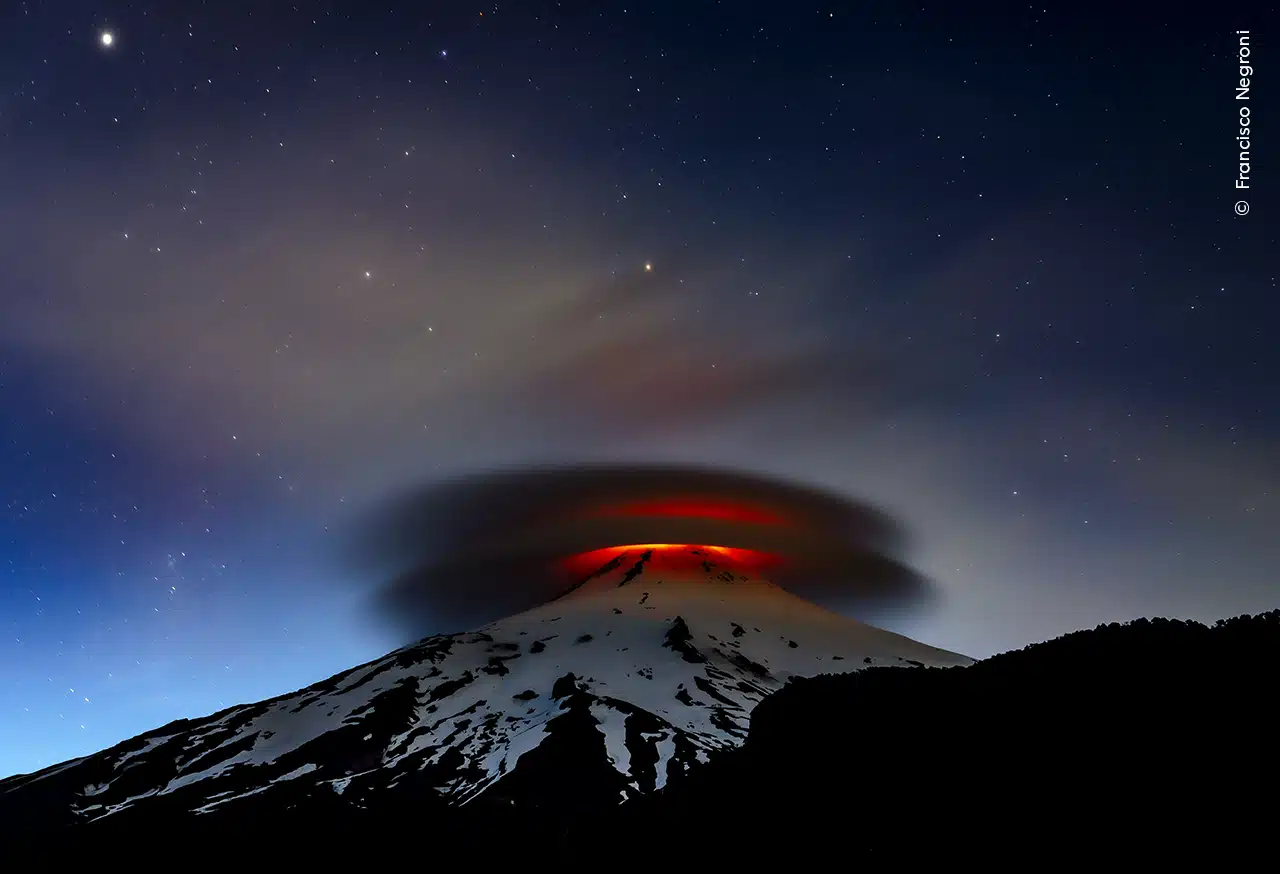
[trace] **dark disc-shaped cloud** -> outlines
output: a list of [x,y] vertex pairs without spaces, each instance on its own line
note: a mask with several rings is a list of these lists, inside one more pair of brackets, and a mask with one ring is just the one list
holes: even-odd
[[410,489],[367,514],[350,539],[346,557],[358,572],[382,580],[374,600],[377,613],[410,641],[432,633],[474,628],[558,597],[576,581],[564,578],[562,558],[596,549],[636,543],[689,543],[752,549],[780,557],[769,576],[780,585],[819,604],[856,613],[918,606],[931,597],[932,585],[904,564],[905,529],[882,510],[825,490],[738,471],[674,465],[583,465],[495,470]]

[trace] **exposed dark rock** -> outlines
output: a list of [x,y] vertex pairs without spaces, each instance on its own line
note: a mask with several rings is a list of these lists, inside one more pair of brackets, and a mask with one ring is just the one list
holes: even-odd
[[574,693],[579,691],[579,687],[577,678],[574,673],[570,672],[562,676],[556,680],[552,690],[552,698],[557,699],[564,698]]
[[622,579],[618,584],[619,588],[627,585],[643,573],[645,566],[650,560],[653,554],[653,550],[647,550],[642,554],[640,558],[626,573]]
[[727,655],[732,664],[741,669],[761,678],[770,676],[769,670],[765,667],[749,659],[740,653],[734,652]]
[[679,653],[686,662],[699,663],[707,660],[692,643],[692,634],[685,621],[682,617],[676,616],[664,637],[663,646]]
[[518,655],[510,656],[492,656],[487,660],[487,664],[481,669],[484,673],[492,675],[504,676],[510,673],[505,663],[509,661],[520,657]]
[[431,702],[438,701],[451,695],[473,682],[475,678],[471,671],[466,671],[462,676],[454,680],[442,682],[431,688],[427,694],[427,700]]

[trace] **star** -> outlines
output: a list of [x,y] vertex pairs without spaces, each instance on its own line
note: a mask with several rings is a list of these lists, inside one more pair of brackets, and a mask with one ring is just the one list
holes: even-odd
[[647,272],[651,272],[652,270],[652,264],[648,262],[646,262],[644,266],[644,271]]
[[107,30],[101,32],[99,37],[101,45],[105,47],[109,47],[113,45],[115,38],[112,31]]

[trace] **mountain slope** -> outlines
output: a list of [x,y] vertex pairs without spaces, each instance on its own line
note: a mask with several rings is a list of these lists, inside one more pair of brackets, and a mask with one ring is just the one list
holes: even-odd
[[[122,814],[209,813],[254,800],[325,795],[362,808],[391,793],[467,805],[484,794],[487,803],[598,805],[652,792],[716,751],[742,743],[753,707],[791,677],[885,665],[963,665],[968,659],[829,613],[762,580],[736,550],[657,546],[601,551],[595,571],[565,597],[471,633],[432,637],[287,696],[226,710],[203,719],[178,721],[92,756],[0,783],[0,821],[54,823],[98,821]],[[547,773],[574,758],[575,786],[560,794]]]

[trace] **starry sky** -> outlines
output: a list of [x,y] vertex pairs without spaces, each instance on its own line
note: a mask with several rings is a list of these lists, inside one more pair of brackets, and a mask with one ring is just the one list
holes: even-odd
[[[910,534],[910,563],[943,593],[935,606],[882,617],[882,625],[977,658],[1102,622],[1156,614],[1204,619],[1276,608],[1280,515],[1276,228],[1275,145],[1259,136],[1249,214],[1236,216],[1238,29],[1275,30],[1275,10],[1129,13],[1113,4],[822,4],[642,3],[36,2],[0,8],[0,776],[32,770],[101,748],[165,722],[289,691],[381,654],[399,642],[365,607],[375,580],[336,560],[355,517],[403,487],[505,466],[631,461],[729,466],[845,494],[889,512]],[[1260,75],[1249,106],[1260,119],[1277,103]]]

